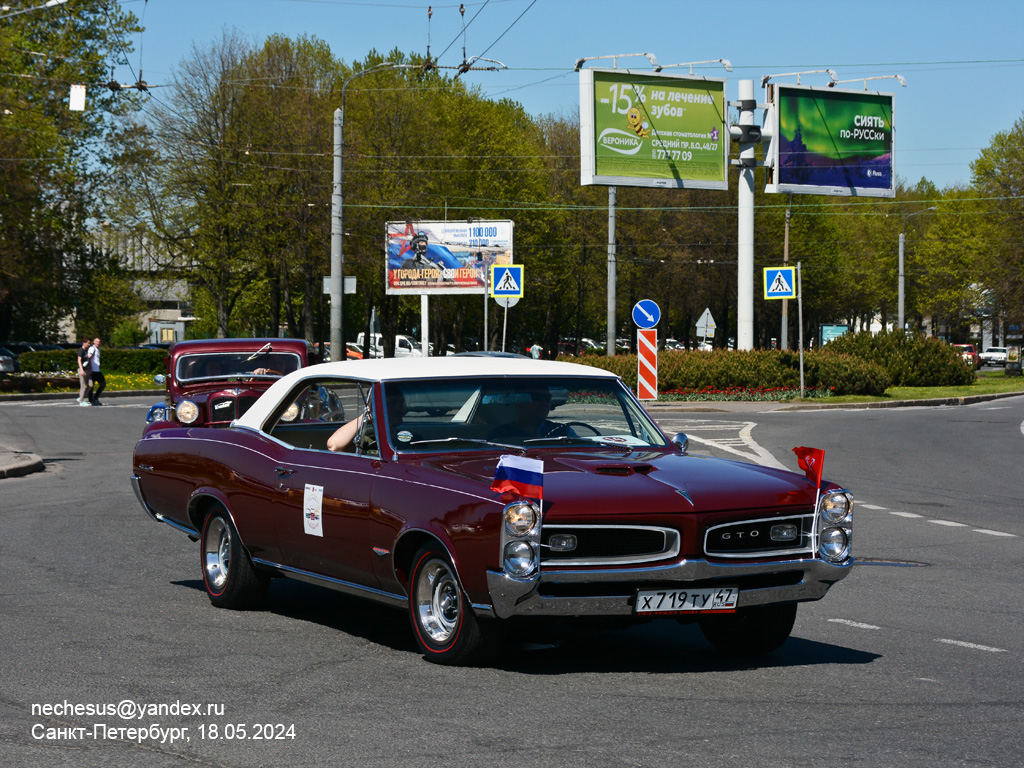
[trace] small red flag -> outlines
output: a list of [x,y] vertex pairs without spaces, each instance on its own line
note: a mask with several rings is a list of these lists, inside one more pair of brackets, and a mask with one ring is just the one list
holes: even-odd
[[792,450],[797,455],[799,467],[804,470],[806,475],[816,486],[820,485],[823,473],[824,455],[824,450],[820,449],[805,447],[797,447]]

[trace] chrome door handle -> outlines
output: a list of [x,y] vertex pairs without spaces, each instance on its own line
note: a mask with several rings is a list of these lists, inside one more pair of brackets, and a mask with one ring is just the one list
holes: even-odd
[[277,466],[279,467],[275,467],[275,471],[279,477],[287,477],[295,473],[297,470],[293,469]]

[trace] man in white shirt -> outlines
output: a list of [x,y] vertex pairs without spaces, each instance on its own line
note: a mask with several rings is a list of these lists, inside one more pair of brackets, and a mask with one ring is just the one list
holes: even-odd
[[89,400],[92,406],[97,406],[103,405],[98,398],[105,388],[105,378],[100,369],[100,352],[101,338],[95,337],[87,355],[87,361],[90,368],[92,381],[97,387],[90,393]]

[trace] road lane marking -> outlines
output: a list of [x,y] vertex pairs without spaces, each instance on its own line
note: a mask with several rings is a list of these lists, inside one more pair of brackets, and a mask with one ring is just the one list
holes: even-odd
[[1008,652],[1004,649],[951,639],[938,639],[935,641],[942,643],[975,650],[979,650],[996,653]]
[[967,524],[952,521],[944,520],[933,519],[927,521],[930,523],[950,527],[968,527]]
[[895,511],[891,511],[889,514],[906,518],[922,518],[923,516],[915,513]]
[[989,535],[1000,537],[1017,537],[1016,535],[1011,533],[987,529],[974,529],[973,532]]
[[828,619],[829,622],[841,624],[855,628],[870,630],[880,630],[881,627],[860,622],[844,619]]
[[862,502],[858,506],[865,509],[876,510],[887,511],[886,507],[879,506]]

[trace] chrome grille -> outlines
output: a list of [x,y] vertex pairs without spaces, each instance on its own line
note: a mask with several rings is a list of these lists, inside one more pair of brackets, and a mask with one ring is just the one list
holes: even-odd
[[209,400],[210,420],[211,423],[229,423],[237,417],[236,408],[236,400],[232,397],[216,397]]
[[[563,525],[543,525],[541,536],[541,565],[604,565],[631,564],[656,561],[672,557],[680,552],[680,535],[675,529],[649,526]],[[567,539],[573,543],[571,550],[566,548]]]
[[[813,514],[793,516],[765,518],[732,522],[710,527],[705,532],[704,551],[708,556],[728,558],[743,558],[804,553],[813,552]],[[790,528],[795,529],[796,535],[791,539],[778,537],[778,531]],[[773,539],[773,530],[777,537]]]

